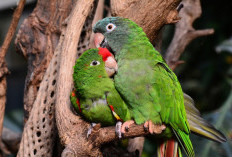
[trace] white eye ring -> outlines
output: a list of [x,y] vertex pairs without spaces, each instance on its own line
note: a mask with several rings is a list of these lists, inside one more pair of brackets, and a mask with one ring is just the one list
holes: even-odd
[[100,64],[100,62],[99,61],[95,61],[95,60],[91,62],[90,66],[95,66]]
[[116,27],[117,26],[112,23],[109,23],[106,27],[107,32],[109,32],[113,31]]

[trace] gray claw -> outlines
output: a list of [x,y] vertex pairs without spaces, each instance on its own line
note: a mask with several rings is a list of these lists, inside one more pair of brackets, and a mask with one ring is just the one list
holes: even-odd
[[96,124],[97,123],[91,123],[91,126],[89,128],[87,132],[87,139],[91,133],[93,128]]
[[149,129],[149,128],[144,126],[144,130],[147,132]]
[[120,121],[119,120],[116,124],[115,130],[116,134],[120,140],[122,137],[121,129],[122,125],[122,122]]
[[128,133],[129,130],[129,127],[127,126],[126,125],[125,129]]

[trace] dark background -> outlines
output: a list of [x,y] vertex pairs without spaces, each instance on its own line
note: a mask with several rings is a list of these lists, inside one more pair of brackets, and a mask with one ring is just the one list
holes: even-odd
[[[220,144],[212,143],[192,135],[192,138],[197,156],[224,156],[232,156],[232,145],[231,141],[232,133],[232,113],[232,101],[230,95],[231,87],[230,80],[230,76],[232,77],[232,0],[223,0],[219,1],[215,0],[208,1],[202,0],[202,15],[194,24],[194,28],[201,29],[213,28],[215,31],[214,35],[197,38],[189,44],[181,58],[186,63],[179,66],[175,71],[180,81],[184,91],[188,94],[195,100],[196,106],[200,109],[204,116],[227,136],[229,141],[225,144]],[[7,96],[6,113],[4,121],[4,126],[12,129],[18,132],[21,132],[23,127],[23,100],[24,84],[27,68],[27,62],[23,57],[15,52],[14,44],[12,43],[6,57],[8,66],[11,72],[11,73],[7,78]],[[6,7],[2,7],[4,2],[3,0],[0,4],[0,45],[2,44],[10,23],[16,3]],[[172,38],[174,30],[174,26],[168,26],[164,27],[162,54],[166,51],[166,49]],[[151,155],[155,150],[152,144],[152,141],[147,140],[145,145],[144,156],[155,156]],[[35,6],[35,2],[32,2],[25,7],[20,23],[28,16]],[[217,52],[215,48],[223,50],[221,52]]]

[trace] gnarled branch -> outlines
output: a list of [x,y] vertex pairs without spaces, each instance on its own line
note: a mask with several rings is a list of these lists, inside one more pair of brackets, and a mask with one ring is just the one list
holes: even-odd
[[115,16],[119,16],[128,18],[135,22],[140,26],[142,27],[144,31],[147,35],[152,43],[156,46],[157,43],[159,43],[160,38],[158,38],[158,34],[159,34],[161,28],[166,24],[175,23],[178,18],[178,14],[176,9],[180,2],[180,0],[164,0],[166,1],[160,0],[153,1],[147,0],[126,0],[128,1],[122,0],[111,0],[112,15]]
[[57,48],[55,52],[56,53],[60,54],[60,66],[58,74],[57,86],[56,109],[56,116],[57,126],[61,140],[61,142],[65,145],[65,149],[62,154],[62,156],[102,156],[98,148],[90,150],[91,144],[90,146],[86,145],[86,140],[83,135],[85,128],[87,128],[88,124],[82,120],[77,116],[74,115],[70,109],[70,104],[69,95],[71,91],[72,84],[72,80],[73,66],[75,62],[76,58],[76,50],[82,28],[86,19],[86,18],[91,11],[94,6],[94,0],[88,0],[90,1],[82,0],[78,0],[73,9],[67,21],[67,26],[63,29],[61,37]]
[[179,61],[178,61],[180,56],[184,51],[184,50],[191,41],[198,37],[203,36],[210,35],[214,33],[214,29],[199,30],[195,30],[192,25],[195,20],[200,17],[202,12],[201,9],[200,0],[183,0],[182,3],[184,6],[182,10],[181,8],[179,15],[181,18],[180,23],[179,21],[176,25],[175,33],[172,41],[167,50],[165,59],[166,59],[168,65],[173,69],[175,69],[178,64],[183,63]]

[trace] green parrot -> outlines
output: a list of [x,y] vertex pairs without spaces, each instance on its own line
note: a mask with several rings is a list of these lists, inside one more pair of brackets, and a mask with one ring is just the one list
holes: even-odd
[[[112,71],[114,69],[110,67],[118,68],[112,62],[115,60],[111,58],[111,53],[107,51],[103,48],[98,49],[91,49],[84,52],[81,56],[76,62],[74,69],[73,77],[75,90],[71,94],[70,98],[73,105],[77,112],[83,116],[88,121],[94,123],[101,123],[102,126],[107,126],[116,124],[117,121],[125,121],[131,119],[129,110],[128,109],[124,102],[121,98],[119,94],[115,89],[113,80],[109,78],[108,74],[112,72],[105,71],[105,63],[108,69]],[[118,131],[119,137],[121,137],[120,130]]]
[[116,89],[120,94],[130,110],[132,121],[125,122],[122,126],[122,133],[133,123],[140,124],[144,123],[144,127],[148,129],[150,133],[156,133],[158,137],[167,138],[176,137],[188,156],[191,157],[195,156],[192,144],[189,137],[190,131],[190,127],[187,118],[184,103],[184,95],[179,82],[176,76],[166,63],[159,52],[155,50],[155,49],[141,28],[131,20],[119,17],[109,17],[97,22],[93,30],[96,35],[95,45],[98,47],[105,47],[113,53],[117,61],[118,67],[117,73],[114,77]]
[[[194,102],[192,98],[186,94],[184,92],[184,103],[186,111],[187,119],[188,121],[190,126],[190,130],[197,134],[201,135],[214,141],[219,142],[225,142],[226,140],[225,136],[219,131],[216,129],[209,123],[201,117],[200,113],[196,107]],[[177,157],[176,153],[180,154],[182,152],[179,152],[178,148],[178,142],[172,139],[169,140],[155,140],[157,141],[159,145],[158,150],[158,156],[162,157],[163,156],[170,157],[168,156]],[[109,76],[112,76],[117,70],[117,65],[116,61],[112,58],[108,58],[105,65],[106,70]],[[135,140],[133,145],[136,146],[136,142],[139,145],[140,140]],[[105,51],[103,52],[108,54],[111,52],[107,52],[107,50],[103,50]],[[108,69],[116,69],[113,71],[111,70],[110,73]],[[102,56],[107,56],[109,55],[105,55],[101,52]]]

